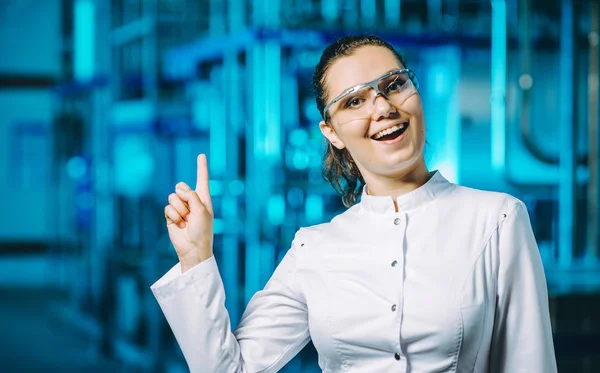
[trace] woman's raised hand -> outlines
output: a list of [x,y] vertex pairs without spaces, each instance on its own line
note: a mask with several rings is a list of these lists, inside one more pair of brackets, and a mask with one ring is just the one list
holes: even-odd
[[199,263],[208,259],[213,256],[213,221],[214,217],[212,203],[210,195],[207,162],[205,154],[200,154],[197,159],[197,181],[195,190],[191,189],[186,183],[181,182],[176,185],[175,192],[169,195],[168,200],[169,204],[165,208],[165,214],[169,236],[181,264],[182,272],[186,271]]

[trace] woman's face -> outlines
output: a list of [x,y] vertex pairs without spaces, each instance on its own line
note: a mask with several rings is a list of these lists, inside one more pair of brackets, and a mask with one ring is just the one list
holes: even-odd
[[[425,139],[425,128],[421,98],[417,92],[403,102],[396,106],[381,96],[375,97],[375,92],[371,90],[371,103],[374,98],[373,110],[369,117],[342,123],[337,122],[335,113],[328,123],[320,122],[320,128],[324,136],[339,149],[346,148],[354,160],[367,184],[374,177],[401,177],[425,163],[422,155]],[[341,58],[332,64],[326,74],[325,89],[327,103],[350,87],[371,81],[393,70],[404,68],[389,49],[378,46],[362,46],[351,55]],[[382,130],[386,130],[387,137],[380,138]],[[388,135],[388,133],[403,127],[404,128]]]

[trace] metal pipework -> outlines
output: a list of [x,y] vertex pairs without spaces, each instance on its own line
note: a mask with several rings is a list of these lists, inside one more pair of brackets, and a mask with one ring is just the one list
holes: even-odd
[[491,137],[493,140],[491,145],[492,159],[492,167],[503,175],[506,182],[515,187],[551,189],[557,188],[555,184],[526,184],[516,180],[511,176],[511,172],[506,161],[506,148],[507,144],[506,139],[507,130],[506,121],[506,90],[507,68],[507,5],[506,0],[491,0],[492,12],[491,64],[491,89],[490,96],[491,118]]
[[588,124],[589,146],[588,160],[589,170],[588,197],[588,250],[586,253],[589,258],[597,260],[599,257],[599,250],[600,240],[598,227],[600,224],[599,210],[600,196],[600,178],[599,161],[600,157],[598,124],[599,116],[598,102],[599,78],[599,34],[600,0],[593,0],[591,4],[591,27],[588,39],[589,43],[588,97]]
[[[531,18],[531,0],[523,0],[519,2],[519,32],[521,56],[521,78],[525,85],[521,85],[522,89],[521,94],[521,110],[520,121],[521,135],[524,144],[528,151],[538,160],[544,163],[549,164],[558,165],[560,153],[549,153],[540,147],[533,138],[531,127],[530,113],[531,91],[531,55],[532,55],[530,26]],[[575,150],[576,162],[580,165],[587,165],[588,161],[588,156],[584,154],[579,156]],[[575,33],[572,38],[576,38]]]
[[492,14],[491,60],[491,91],[490,98],[491,114],[492,160],[492,164],[493,168],[503,173],[506,173],[506,83],[507,61],[507,17],[506,4],[505,0],[491,0]]
[[577,101],[577,91],[574,86],[576,74],[575,19],[575,8],[573,0],[562,0],[561,7],[560,69],[565,78],[560,80],[560,88],[565,99],[560,108],[560,123],[571,123],[573,124],[560,126],[559,200],[559,214],[558,218],[559,228],[559,249],[558,262],[561,267],[568,268],[572,265],[574,249],[576,245],[576,237],[574,233],[576,218],[576,172],[577,164],[576,160],[577,138],[577,113],[575,109]]

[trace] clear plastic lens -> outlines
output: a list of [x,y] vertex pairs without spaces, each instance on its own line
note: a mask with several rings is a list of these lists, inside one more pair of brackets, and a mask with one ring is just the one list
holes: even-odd
[[418,91],[413,83],[413,79],[406,73],[392,75],[381,80],[377,85],[377,92],[370,86],[366,86],[359,90],[351,92],[344,96],[329,109],[331,119],[339,124],[343,124],[352,121],[370,118],[373,112],[375,100],[378,95],[382,95],[393,105],[397,107],[401,105],[411,96]]

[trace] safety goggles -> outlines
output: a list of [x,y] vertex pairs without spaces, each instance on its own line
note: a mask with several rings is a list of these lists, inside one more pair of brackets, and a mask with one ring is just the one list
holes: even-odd
[[418,92],[419,84],[415,73],[408,69],[399,69],[391,71],[376,79],[347,89],[325,106],[322,113],[323,118],[335,120],[339,124],[344,124],[351,121],[368,119],[372,116],[376,99],[379,95],[388,100],[392,105],[397,107],[403,104],[409,97]]

